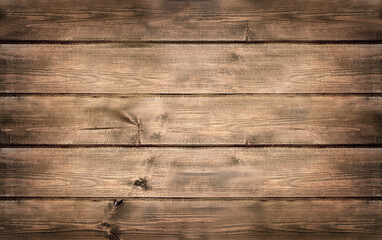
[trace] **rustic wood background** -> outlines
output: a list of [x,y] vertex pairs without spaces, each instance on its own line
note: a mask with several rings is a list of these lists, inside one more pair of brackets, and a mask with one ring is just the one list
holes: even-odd
[[382,239],[382,0],[79,0],[0,0],[0,239],[240,239],[288,240],[297,239],[323,240],[330,239]]

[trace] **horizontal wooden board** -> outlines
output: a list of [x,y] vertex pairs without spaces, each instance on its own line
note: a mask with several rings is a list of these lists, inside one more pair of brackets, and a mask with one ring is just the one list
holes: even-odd
[[0,97],[0,143],[5,144],[129,144],[138,145],[142,144],[199,145],[229,144],[246,145],[281,144],[382,144],[382,97],[347,96],[241,96],[212,96],[140,97],[119,98],[109,97],[39,96]]
[[72,149],[26,148],[20,149],[4,148],[0,150],[0,195],[16,197],[130,197],[296,197],[361,197],[382,196],[382,149],[349,149],[343,148],[335,149],[267,148],[263,149],[243,148],[107,148]]
[[320,240],[329,239],[365,239],[370,240],[381,239],[382,233],[382,201],[340,200],[292,201],[141,201],[135,200],[125,201],[116,208],[111,201],[36,200],[21,200],[17,201],[0,201],[0,225],[2,230],[0,234],[0,239],[105,239],[161,239],[269,239],[273,240],[306,239]]
[[312,0],[308,2],[304,0],[264,0],[260,1],[246,0],[210,0],[206,1],[166,0],[132,0],[128,1],[114,0],[109,1],[87,0],[78,1],[70,0],[51,1],[43,0],[1,0],[0,5],[0,39],[11,40],[84,40],[171,41],[213,41],[217,40],[225,41],[292,40],[382,40],[382,30],[381,5],[380,0]]
[[204,45],[194,44],[177,45],[167,44],[133,44],[61,45],[19,45],[5,44],[0,46],[0,92],[9,93],[116,93],[120,94],[153,93],[382,93],[382,45],[332,45],[276,44],[255,45],[237,44],[208,44]]

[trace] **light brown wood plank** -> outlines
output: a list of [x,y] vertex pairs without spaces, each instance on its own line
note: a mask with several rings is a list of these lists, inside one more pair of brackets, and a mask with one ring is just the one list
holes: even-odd
[[36,96],[24,97],[4,97],[0,98],[1,134],[0,143],[5,144],[139,144],[201,145],[222,144],[256,145],[271,144],[382,144],[382,139],[382,97],[343,96],[255,96],[157,97],[104,98],[90,97],[52,96],[40,97]]
[[382,45],[332,45],[270,44],[263,45],[227,44],[209,44],[205,45],[193,44],[178,45],[166,44],[134,44],[70,45],[11,45],[5,44],[0,46],[0,91],[7,93],[114,93],[122,94],[151,93],[382,93]]
[[292,201],[137,201],[125,201],[116,209],[111,201],[33,200],[21,200],[17,201],[0,201],[0,224],[2,228],[0,238],[25,239],[103,239],[109,231],[109,239],[247,239],[312,239],[316,240],[331,239],[381,239],[382,201],[340,200]]
[[382,40],[381,0],[312,0],[308,2],[303,0],[269,0],[265,1],[239,0],[180,1],[164,0],[155,1],[147,0],[133,0],[127,1],[113,0],[109,1],[87,0],[78,1],[70,0],[51,1],[45,0],[2,0],[0,4],[1,13],[0,24],[0,39],[29,40],[123,40],[132,41],[147,40],[209,41],[296,40]]
[[357,197],[382,196],[382,149],[337,149],[267,148],[263,149],[239,148],[127,148],[51,149],[47,148],[31,149],[25,148],[21,149],[3,148],[0,152],[0,196],[59,197],[297,197]]

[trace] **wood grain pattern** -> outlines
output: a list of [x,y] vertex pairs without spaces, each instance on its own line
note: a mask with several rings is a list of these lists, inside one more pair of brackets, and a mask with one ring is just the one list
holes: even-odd
[[313,239],[317,240],[332,239],[380,239],[382,234],[381,227],[382,201],[339,200],[293,201],[139,201],[135,200],[125,201],[115,209],[111,201],[35,200],[19,200],[17,201],[0,201],[0,224],[3,230],[0,234],[0,238],[25,239],[104,239],[156,239],[272,239]]
[[72,149],[50,149],[46,148],[32,149],[27,148],[21,149],[4,148],[0,150],[0,195],[14,197],[138,197],[301,197],[359,197],[382,196],[382,149],[318,149],[268,148],[263,149],[239,148],[108,148]]
[[144,0],[80,0],[0,0],[0,239],[12,240],[157,239],[360,240],[382,240],[382,0]]
[[312,0],[308,2],[303,0],[264,0],[260,1],[244,0],[210,0],[206,1],[170,0],[133,0],[127,1],[113,0],[105,2],[94,0],[84,0],[80,1],[66,0],[53,1],[43,0],[2,0],[0,4],[0,39],[27,40],[117,40],[138,41],[142,40],[165,41],[171,40],[184,41],[218,41],[295,40],[382,40],[381,0]]
[[382,45],[326,45],[284,44],[251,45],[239,44],[187,44],[183,45],[169,44],[130,44],[74,45],[11,45],[5,44],[0,46],[0,92],[11,93],[113,93],[123,94],[154,93],[382,93]]
[[382,137],[382,101],[382,97],[340,96],[264,96],[162,97],[101,98],[93,97],[51,96],[41,97],[34,96],[30,97],[4,97],[0,99],[1,133],[1,143],[6,144],[149,144],[199,145],[222,144],[257,145],[267,144],[382,144]]

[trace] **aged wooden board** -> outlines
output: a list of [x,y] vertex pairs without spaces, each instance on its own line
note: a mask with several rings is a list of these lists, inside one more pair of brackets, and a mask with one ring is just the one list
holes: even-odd
[[150,97],[90,97],[54,96],[4,97],[0,98],[1,134],[0,143],[5,144],[131,144],[136,145],[143,144],[196,145],[227,144],[250,145],[277,144],[382,144],[382,98],[377,96],[373,97],[359,96],[226,96]]
[[187,44],[183,45],[169,44],[108,44],[86,45],[21,45],[5,44],[0,46],[0,91],[6,93],[116,93],[120,94],[155,93],[382,93],[382,45],[346,45],[274,44],[257,45],[235,44]]
[[152,41],[242,41],[281,40],[382,40],[381,0],[313,0],[309,1],[301,0],[263,0],[259,1],[247,0],[210,0],[206,1],[170,0],[131,0],[127,1],[115,0],[108,1],[88,0],[77,1],[69,0],[50,1],[46,0],[1,0],[0,5],[0,39],[7,40],[118,40],[137,41],[144,40]]
[[296,197],[361,197],[382,196],[382,148],[365,149],[353,149],[341,148],[337,149],[267,148],[263,149],[253,148],[107,148],[72,149],[25,148],[20,149],[4,148],[0,150],[0,196],[61,197]]
[[136,200],[124,201],[116,209],[111,201],[38,200],[20,200],[16,201],[0,201],[0,223],[2,230],[0,234],[0,239],[103,239],[104,235],[108,239],[255,239],[321,239],[366,239],[370,240],[381,239],[382,233],[382,201],[342,200],[320,200],[272,201],[184,201],[180,200],[168,201],[140,201]]

